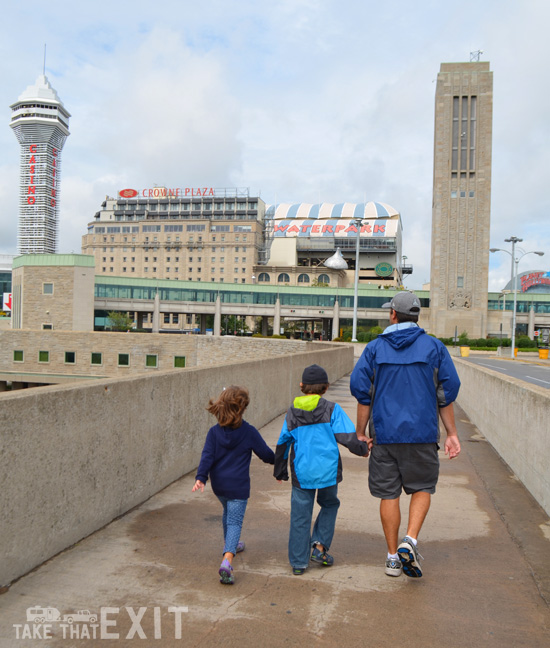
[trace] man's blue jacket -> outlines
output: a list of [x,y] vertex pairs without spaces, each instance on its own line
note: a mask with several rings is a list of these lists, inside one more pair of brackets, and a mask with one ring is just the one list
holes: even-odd
[[439,441],[438,409],[454,402],[459,391],[460,383],[454,364],[445,346],[416,325],[384,333],[367,345],[352,374],[350,384],[351,392],[360,404],[371,406],[369,426],[370,435],[377,444],[414,443],[430,443]]

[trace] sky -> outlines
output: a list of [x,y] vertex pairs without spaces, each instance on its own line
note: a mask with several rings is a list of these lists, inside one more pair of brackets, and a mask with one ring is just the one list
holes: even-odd
[[[491,246],[511,251],[504,238],[522,237],[521,252],[544,251],[546,258],[528,254],[519,262],[519,272],[550,269],[550,193],[547,189],[550,171],[549,4],[548,0],[463,0],[460,4],[429,0],[339,0],[169,0],[121,2],[117,0],[28,2],[4,6],[0,28],[1,102],[4,126],[0,129],[0,254],[17,254],[19,145],[9,126],[11,105],[42,72],[46,44],[46,75],[70,114],[70,135],[63,150],[61,168],[59,253],[81,252],[81,238],[105,197],[127,187],[245,187],[268,203],[331,203],[375,201],[387,203],[402,213],[403,253],[414,269],[405,286],[416,290],[430,279],[430,256],[435,82],[441,62],[468,62],[471,52],[482,50],[481,60],[490,62],[494,80]],[[501,290],[510,279],[512,255],[499,252],[490,255],[489,290]]]

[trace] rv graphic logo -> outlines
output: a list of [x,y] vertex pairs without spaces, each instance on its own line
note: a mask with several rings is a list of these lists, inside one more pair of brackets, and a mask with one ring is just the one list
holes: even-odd
[[[178,639],[182,639],[182,614],[189,612],[187,606],[174,606],[166,608],[169,614],[168,621],[162,615],[162,609],[158,606],[151,608],[143,607],[135,608],[101,607],[99,613],[85,609],[69,612],[62,614],[57,607],[35,605],[26,609],[26,623],[13,624],[16,639],[46,639],[59,638],[75,640],[88,639],[162,639],[164,626],[166,630],[165,635]],[[147,634],[144,629],[143,624],[147,626]],[[121,632],[123,627],[126,632]]]

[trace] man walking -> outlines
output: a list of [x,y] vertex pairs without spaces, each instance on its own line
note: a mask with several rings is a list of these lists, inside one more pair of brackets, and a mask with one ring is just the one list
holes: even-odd
[[[351,392],[358,402],[356,432],[359,440],[367,440],[371,449],[369,464],[369,490],[373,496],[380,498],[380,515],[388,550],[384,573],[390,576],[400,576],[402,572],[411,577],[422,577],[422,571],[417,544],[417,539],[428,510],[439,477],[439,415],[446,430],[445,453],[452,459],[461,452],[455,424],[453,406],[461,384],[452,360],[444,345],[427,334],[417,325],[421,303],[415,293],[404,291],[382,306],[390,309],[390,326],[375,340],[368,344],[351,375]],[[401,521],[400,497],[402,490],[411,497],[406,535],[398,546],[399,527]],[[369,438],[364,434],[369,423]]]

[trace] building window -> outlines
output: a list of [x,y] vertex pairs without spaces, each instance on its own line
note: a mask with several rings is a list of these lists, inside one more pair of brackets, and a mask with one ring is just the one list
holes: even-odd
[[39,363],[48,363],[49,361],[49,351],[39,351],[38,358]]
[[164,323],[170,323],[170,313],[164,313]]
[[156,368],[158,365],[158,355],[154,354],[147,354],[146,357],[145,366],[149,368]]
[[290,278],[288,274],[286,273],[282,273],[280,274],[279,275],[277,281],[281,283],[288,283],[290,282]]
[[321,274],[318,278],[318,283],[323,283],[330,284],[330,280],[329,276],[325,274]]
[[118,356],[118,366],[124,367],[125,366],[129,366],[129,354],[123,353],[119,353]]
[[457,288],[463,288],[464,286],[464,279],[462,276],[458,276],[460,277],[457,277]]
[[24,360],[24,351],[22,350],[14,350],[13,359],[14,362],[23,362]]
[[185,361],[185,356],[175,356],[174,359],[174,368],[185,368],[185,364],[186,360]]
[[267,273],[260,273],[258,279],[259,282],[270,282],[270,275]]
[[43,323],[42,325],[42,329],[45,330],[51,330],[53,329],[53,325],[50,323]]
[[43,283],[43,294],[46,295],[50,295],[54,293],[54,284],[52,283]]
[[298,276],[298,283],[309,283],[310,280],[308,275],[303,273]]
[[455,190],[456,191],[451,191],[451,198],[456,198],[457,196],[457,191]]
[[75,364],[76,360],[76,356],[75,352],[67,352],[66,350],[65,355],[65,364]]
[[91,364],[94,365],[102,365],[102,353],[95,352],[91,352]]

